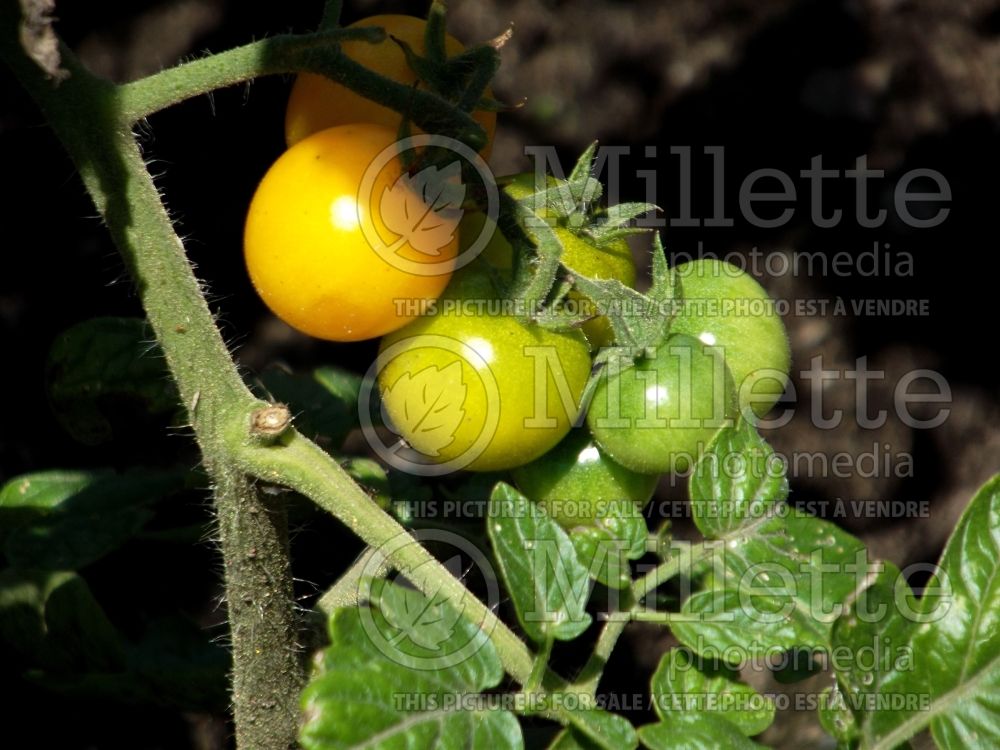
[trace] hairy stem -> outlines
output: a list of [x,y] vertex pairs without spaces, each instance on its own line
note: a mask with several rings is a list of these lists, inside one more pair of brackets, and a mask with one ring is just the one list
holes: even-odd
[[340,519],[360,538],[386,556],[392,566],[428,595],[445,595],[466,619],[478,625],[490,638],[507,673],[523,685],[531,673],[534,657],[522,641],[487,607],[475,597],[394,519],[378,507],[323,450],[296,432],[291,431],[278,444],[265,448],[246,448],[239,454],[247,471],[255,471],[261,478],[279,481],[305,495]]
[[371,71],[340,52],[338,42],[350,39],[378,42],[385,39],[384,31],[376,26],[356,29],[333,28],[303,35],[276,36],[172,67],[151,76],[119,86],[119,107],[123,121],[130,124],[181,101],[266,75],[306,72],[321,74],[373,101],[407,115],[412,122],[429,132],[452,136],[478,151],[485,145],[486,136],[481,126],[466,112],[460,110],[435,93],[396,82]]
[[[574,684],[575,688],[592,696],[595,694],[606,664],[628,622],[634,619],[651,619],[651,617],[635,617],[643,605],[643,599],[659,586],[681,573],[684,566],[689,566],[704,557],[710,550],[707,545],[700,543],[691,546],[689,555],[675,555],[666,560],[644,576],[634,581],[621,611],[611,614],[598,637],[595,648]],[[667,623],[667,616],[661,615],[657,622]]]

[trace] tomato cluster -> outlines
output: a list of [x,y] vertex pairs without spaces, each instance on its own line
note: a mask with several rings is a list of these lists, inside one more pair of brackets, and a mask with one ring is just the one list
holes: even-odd
[[[764,291],[750,276],[723,262],[697,261],[674,268],[681,305],[654,345],[616,341],[624,327],[578,289],[583,278],[589,291],[610,289],[636,296],[637,269],[623,233],[597,231],[599,219],[582,199],[575,209],[555,200],[529,209],[558,241],[561,296],[544,304],[557,308],[570,302],[587,303],[596,311],[562,326],[542,323],[536,311],[521,309],[511,291],[516,270],[536,263],[523,241],[513,246],[486,214],[472,210],[439,216],[436,201],[414,185],[394,148],[403,116],[320,76],[303,74],[295,81],[285,118],[288,149],[265,175],[252,201],[246,223],[245,256],[252,282],[273,313],[308,335],[340,342],[383,337],[374,367],[383,421],[401,438],[413,465],[477,471],[512,471],[512,481],[567,528],[593,523],[598,509],[620,500],[642,508],[653,494],[659,474],[688,470],[721,427],[742,415],[750,420],[763,415],[783,392],[790,363],[786,334]],[[403,48],[423,54],[425,21],[404,16],[374,16],[355,25],[384,27],[389,37],[383,43],[344,43],[343,53],[368,68],[404,84],[424,87]],[[522,205],[568,183],[551,178],[539,189],[532,173],[497,180],[510,199]],[[425,238],[399,230],[408,220],[429,215],[436,240],[430,252],[421,244]],[[481,237],[489,237],[477,259],[461,263],[456,260]],[[492,139],[496,116],[478,110],[472,114]],[[446,54],[460,54],[461,44],[447,36]]]

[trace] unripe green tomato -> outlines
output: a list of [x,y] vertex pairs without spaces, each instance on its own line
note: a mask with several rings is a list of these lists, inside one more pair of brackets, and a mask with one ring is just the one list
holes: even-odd
[[592,525],[596,519],[609,515],[641,512],[652,496],[658,481],[658,475],[636,473],[616,463],[599,448],[585,429],[575,429],[560,444],[536,461],[516,469],[511,473],[516,484],[527,497],[545,508],[546,512],[567,529]]
[[378,363],[378,383],[385,412],[399,435],[429,462],[478,471],[502,471],[530,462],[550,450],[568,433],[577,414],[582,393],[592,367],[587,343],[580,331],[558,332],[527,324],[505,312],[487,273],[476,263],[459,270],[436,305],[434,314],[419,317],[407,326],[382,339]]
[[741,411],[747,416],[761,417],[767,413],[784,391],[787,383],[791,359],[789,343],[782,321],[766,291],[748,274],[731,264],[713,259],[702,259],[678,265],[675,270],[680,276],[684,305],[672,323],[671,332],[689,334],[707,344],[721,348],[735,382]]
[[594,392],[586,420],[598,445],[615,461],[629,469],[642,473],[665,473],[685,471],[696,461],[720,428],[731,423],[738,413],[736,395],[732,377],[719,352],[684,334],[676,334],[630,367],[616,371],[614,363],[609,363]]

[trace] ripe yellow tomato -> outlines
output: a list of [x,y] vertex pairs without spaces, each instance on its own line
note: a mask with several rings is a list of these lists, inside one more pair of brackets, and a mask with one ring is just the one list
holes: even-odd
[[[287,105],[285,127],[286,142],[291,146],[311,134],[336,125],[365,122],[387,126],[397,133],[402,119],[400,113],[376,103],[321,75],[304,73],[297,76]],[[341,44],[344,54],[361,65],[402,84],[411,85],[417,82],[417,75],[408,65],[403,51],[393,39],[388,38],[377,44],[360,41],[346,41]],[[424,39],[425,20],[411,16],[387,14],[369,17],[351,24],[349,28],[370,27],[383,27],[388,35],[404,41],[419,55],[425,54]],[[472,113],[473,117],[486,131],[487,144],[482,153],[487,159],[495,130],[496,112],[477,110]],[[464,46],[450,35],[446,35],[445,50],[449,58],[464,51]],[[414,134],[424,132],[413,125]]]
[[[431,211],[416,191],[409,186],[398,158],[385,150],[397,140],[394,130],[373,124],[353,124],[323,130],[296,144],[274,163],[260,183],[249,208],[244,235],[245,258],[251,279],[262,299],[275,314],[294,328],[316,337],[336,341],[354,341],[376,337],[399,328],[418,315],[445,289],[451,276],[458,247],[456,222]],[[380,171],[369,166],[384,161]]]

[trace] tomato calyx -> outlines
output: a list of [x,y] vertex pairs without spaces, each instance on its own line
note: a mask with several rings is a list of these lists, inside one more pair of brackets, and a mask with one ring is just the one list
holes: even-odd
[[[595,141],[582,154],[566,179],[558,179],[538,171],[501,179],[497,182],[503,189],[498,226],[513,249],[513,275],[507,296],[522,303],[526,319],[556,330],[580,326],[600,316],[594,305],[563,305],[571,292],[581,293],[595,303],[608,303],[619,299],[631,308],[635,292],[627,285],[634,282],[634,269],[624,237],[649,230],[632,226],[632,219],[658,208],[648,203],[627,203],[604,209],[599,204],[604,189],[592,172],[597,145]],[[607,250],[611,254],[624,252],[630,275],[626,284],[619,279],[613,282],[615,271],[575,267],[568,260],[568,246],[586,242],[597,256]],[[601,285],[598,296],[593,296],[583,287],[589,282]]]
[[[474,110],[498,111],[507,108],[487,94],[488,88],[500,65],[499,49],[488,43],[477,44],[450,58],[446,50],[445,6],[439,2],[433,2],[429,11],[424,32],[424,55],[418,54],[408,42],[390,33],[389,38],[402,50],[407,64],[417,76],[423,87],[440,96],[463,112],[470,113]],[[400,138],[411,136],[409,112],[402,111],[403,119],[400,126]],[[486,142],[476,143],[468,137],[473,134],[463,133],[455,135],[476,150],[481,149]]]

